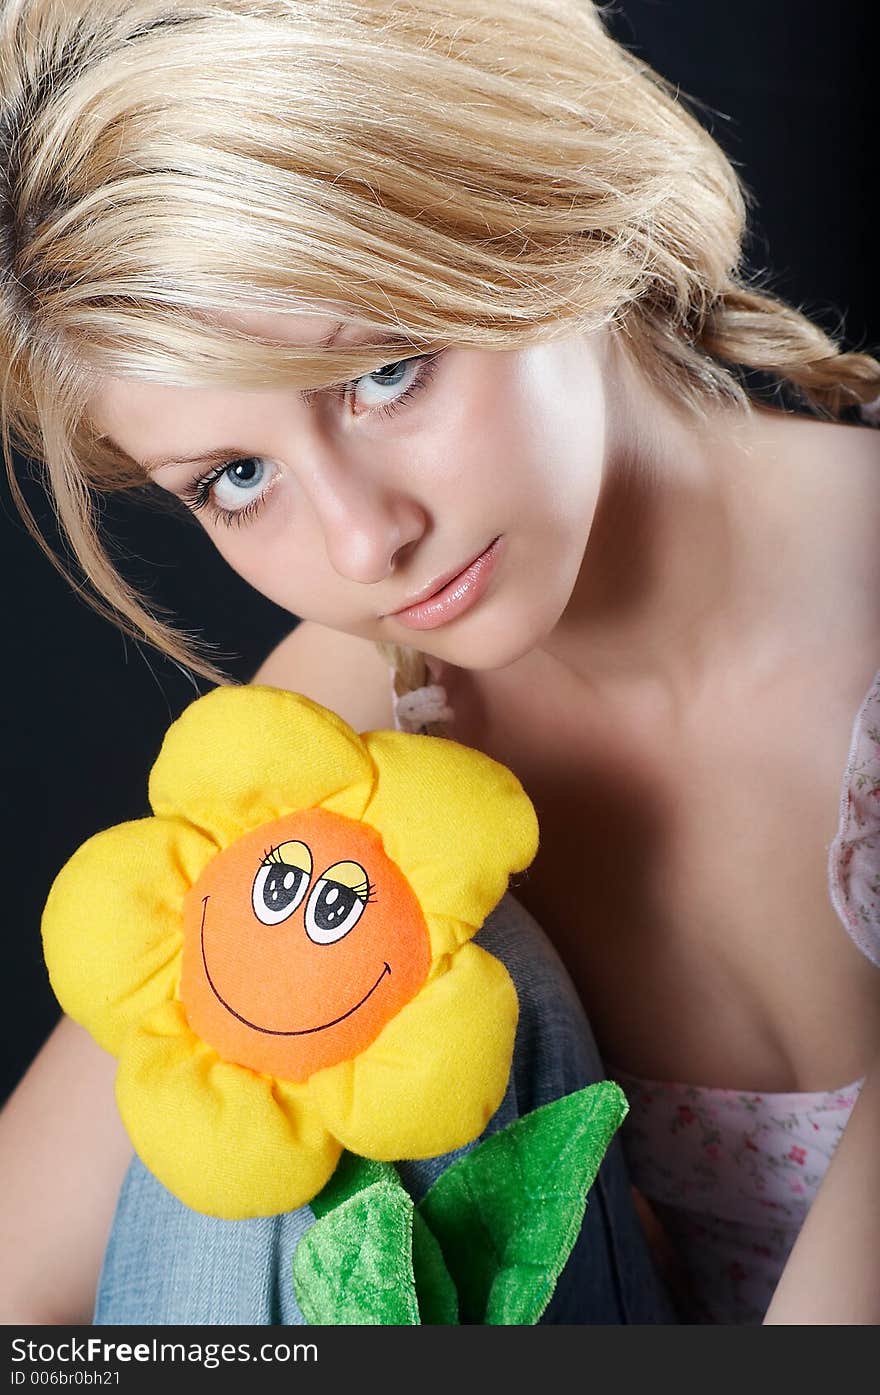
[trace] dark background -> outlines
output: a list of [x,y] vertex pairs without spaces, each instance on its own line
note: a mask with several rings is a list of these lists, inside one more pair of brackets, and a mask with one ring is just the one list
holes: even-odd
[[[870,203],[878,169],[875,91],[880,75],[872,18],[873,0],[621,0],[613,16],[613,32],[702,105],[697,111],[738,167],[758,201],[747,255],[753,268],[771,271],[770,287],[807,310],[832,333],[843,329],[850,348],[880,346],[876,234]],[[4,998],[0,1098],[14,1085],[59,1015],[42,966],[39,925],[42,907],[54,874],[80,843],[100,828],[147,813],[146,777],[168,724],[206,683],[196,685],[160,656],[125,640],[70,591],[17,520],[4,480],[0,502],[0,551],[5,618],[0,773],[3,898]],[[119,498],[108,507],[107,524],[124,554],[129,577],[229,655],[229,674],[246,680],[295,620],[256,594],[227,569],[193,519]],[[45,522],[49,511],[32,481],[27,495]]]

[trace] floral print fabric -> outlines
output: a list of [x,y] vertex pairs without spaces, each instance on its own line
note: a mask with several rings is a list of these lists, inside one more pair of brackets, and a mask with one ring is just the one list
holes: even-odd
[[736,1324],[760,1323],[792,1246],[846,1124],[860,1088],[860,1082],[836,1091],[811,1094],[749,1093],[674,1083],[642,1081],[608,1068],[628,1096],[631,1110],[622,1130],[632,1179],[648,1200],[687,1270],[691,1291],[679,1300],[682,1321]]
[[856,718],[843,785],[838,833],[829,850],[829,892],[835,909],[858,948],[880,968],[880,674],[879,670]]

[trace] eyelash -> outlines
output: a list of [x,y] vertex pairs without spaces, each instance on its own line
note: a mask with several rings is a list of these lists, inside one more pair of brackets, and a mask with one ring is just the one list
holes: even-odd
[[[224,509],[216,503],[212,492],[213,486],[237,460],[229,460],[214,467],[204,475],[187,485],[180,496],[185,505],[193,512],[206,509],[213,520],[220,520],[227,526],[240,526],[255,517],[262,507],[272,487],[272,483],[256,498],[239,509],[232,510]],[[414,397],[417,392],[429,386],[442,350],[431,354],[412,356],[391,363],[419,364],[418,372],[406,389],[390,402],[367,409],[367,415],[389,418]],[[343,403],[360,380],[359,377],[329,390]]]

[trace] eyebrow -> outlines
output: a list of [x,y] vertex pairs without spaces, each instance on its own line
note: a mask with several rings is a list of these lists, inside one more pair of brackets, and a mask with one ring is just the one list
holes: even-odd
[[165,466],[182,466],[196,464],[209,465],[224,462],[232,463],[237,460],[248,459],[254,453],[240,448],[231,446],[218,448],[185,456],[176,454],[165,457],[148,458],[141,461],[141,465],[149,474]]

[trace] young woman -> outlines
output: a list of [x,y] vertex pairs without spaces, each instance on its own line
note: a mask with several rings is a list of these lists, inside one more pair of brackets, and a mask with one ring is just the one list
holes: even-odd
[[[12,0],[1,14],[3,416],[9,434],[45,459],[59,516],[89,580],[123,625],[206,673],[209,667],[115,575],[97,536],[92,493],[149,478],[194,510],[233,569],[303,621],[262,667],[256,680],[304,691],[361,728],[425,722],[506,762],[538,806],[543,845],[519,896],[563,957],[606,1062],[598,1064],[573,1004],[561,1038],[549,1016],[568,990],[527,915],[508,901],[489,931],[525,986],[537,974],[533,1037],[520,1039],[515,1076],[552,1094],[607,1068],[631,1096],[627,1143],[633,1178],[661,1218],[683,1271],[676,1284],[682,1316],[719,1321],[877,1321],[876,1208],[866,1209],[880,1105],[878,735],[880,703],[880,448],[851,414],[880,394],[880,364],[841,349],[798,312],[745,283],[738,271],[744,220],[742,193],[725,157],[657,76],[611,41],[587,0],[448,0],[410,4],[218,0],[209,6],[99,0],[77,16],[58,0]],[[112,1107],[112,1065],[66,1021],[52,1037],[6,1111],[3,1135],[10,1234],[52,1236],[54,1271],[38,1246],[21,1264],[9,1312],[32,1321],[87,1318],[116,1193],[130,1156]],[[126,1177],[100,1285],[98,1321],[279,1321],[270,1295],[305,1221],[299,1215],[243,1230],[190,1218],[135,1163]],[[612,1167],[598,1222],[599,1266],[576,1259],[557,1311],[584,1322],[665,1319],[618,1169]],[[815,417],[752,402],[746,369],[761,369],[800,392]],[[65,1149],[74,1214],[53,1179],[58,1148]],[[66,1126],[45,1105],[69,1088],[74,1103]]]

